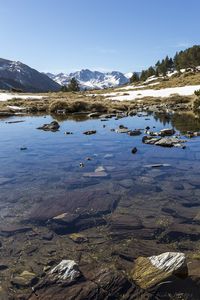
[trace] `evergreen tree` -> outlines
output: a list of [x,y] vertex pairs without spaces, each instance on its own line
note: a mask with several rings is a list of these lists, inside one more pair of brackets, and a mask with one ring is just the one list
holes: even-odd
[[75,78],[72,78],[68,86],[68,91],[76,91],[74,92],[80,91],[80,88],[78,82]]
[[65,86],[62,86],[61,89],[62,92],[68,92],[68,88],[65,84]]
[[142,70],[140,77],[141,82],[142,81],[145,81],[147,78],[147,74],[145,70]]
[[134,72],[131,78],[130,79],[130,83],[134,83],[139,81],[140,79],[138,73]]
[[152,66],[148,68],[150,69],[147,70],[147,77],[150,77],[156,74],[155,68],[153,68]]

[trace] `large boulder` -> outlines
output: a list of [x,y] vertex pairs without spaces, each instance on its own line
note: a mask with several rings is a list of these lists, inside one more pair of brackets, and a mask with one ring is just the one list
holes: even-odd
[[164,281],[168,280],[173,276],[180,278],[186,278],[188,274],[188,270],[186,262],[186,258],[183,253],[175,252],[167,252],[157,256],[145,257],[140,257],[136,259],[133,271],[132,272],[132,276],[133,280],[137,283],[137,285],[144,289],[150,288]]

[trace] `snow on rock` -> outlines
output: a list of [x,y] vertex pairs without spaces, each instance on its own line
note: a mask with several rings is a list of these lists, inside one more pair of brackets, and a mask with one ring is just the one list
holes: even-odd
[[79,270],[78,266],[76,262],[72,260],[62,260],[59,264],[52,269],[49,274],[52,275],[55,279],[64,280],[68,280],[72,281],[78,278],[81,274]]
[[167,272],[173,273],[180,269],[181,268],[186,265],[186,258],[184,253],[172,252],[168,252],[155,256],[148,257],[151,263],[151,264],[160,270]]
[[20,99],[35,100],[42,99],[43,97],[44,96],[34,95],[27,95],[29,94],[25,95],[20,94],[6,93],[0,93],[0,101],[5,101],[15,99]]
[[157,256],[145,257],[139,257],[136,259],[132,273],[132,277],[135,282],[143,289],[150,288],[168,281],[176,280],[176,277],[180,278],[184,278],[188,276],[188,271],[185,254],[177,252],[167,252],[161,254]]
[[165,88],[156,90],[152,89],[138,90],[127,90],[128,95],[124,95],[124,93],[115,92],[111,93],[103,94],[101,95],[107,98],[107,99],[121,101],[125,101],[125,100],[129,101],[146,97],[169,97],[174,94],[177,94],[182,96],[186,96],[193,95],[195,90],[199,90],[200,89],[200,85],[196,85],[192,86],[185,86],[181,87]]

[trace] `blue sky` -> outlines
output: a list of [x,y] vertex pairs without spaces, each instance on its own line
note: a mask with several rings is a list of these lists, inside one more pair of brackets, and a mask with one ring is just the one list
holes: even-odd
[[200,6],[199,0],[119,0],[0,0],[0,29],[1,45],[0,57],[15,60],[19,60],[40,71],[61,72],[69,72],[84,68],[103,70],[117,70],[125,72],[138,71],[147,67],[166,55],[174,55],[176,51],[179,51],[195,44],[200,44],[200,20],[199,16]]

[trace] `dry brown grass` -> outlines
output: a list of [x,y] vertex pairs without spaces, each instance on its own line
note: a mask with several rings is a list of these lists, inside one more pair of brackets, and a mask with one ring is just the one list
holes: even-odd
[[[175,104],[193,103],[197,97],[193,95],[194,96],[185,96],[173,95],[167,98],[145,97],[141,99],[137,99],[133,101],[123,101],[123,102],[106,99],[101,95],[108,92],[113,92],[115,89],[109,89],[107,90],[96,91],[90,92],[76,92],[66,93],[62,92],[42,94],[44,98],[40,100],[27,100],[15,99],[4,102],[0,102],[0,110],[8,110],[7,105],[14,105],[24,107],[26,107],[29,112],[33,113],[38,112],[51,113],[55,113],[59,110],[65,109],[66,113],[85,112],[99,112],[106,113],[118,111],[126,111],[134,109],[143,105],[154,105],[158,104],[160,105],[168,103],[177,105]],[[175,76],[166,81],[162,81],[159,85],[151,87],[155,89],[168,87],[179,86],[189,84],[200,84],[200,73],[196,73],[187,75],[183,74],[179,76]]]
[[180,74],[176,74],[170,78],[165,79],[161,81],[158,85],[152,87],[155,89],[167,88],[174,87],[179,87],[189,85],[200,85],[200,75],[199,71],[198,73],[188,72],[190,73],[186,73],[179,75]]

